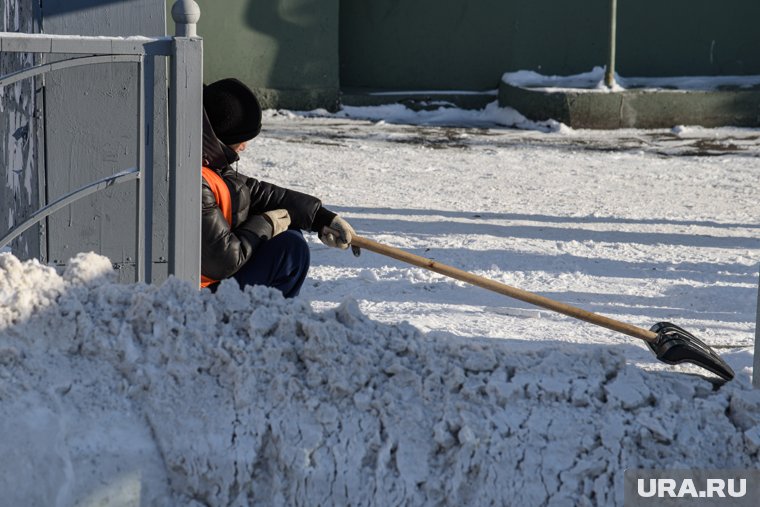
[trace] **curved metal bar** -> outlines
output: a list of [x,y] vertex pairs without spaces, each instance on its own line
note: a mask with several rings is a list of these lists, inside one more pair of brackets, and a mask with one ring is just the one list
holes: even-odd
[[94,56],[80,57],[43,64],[18,71],[4,76],[0,76],[0,88],[24,79],[48,72],[58,70],[94,64],[131,62],[140,62],[142,58],[138,55],[107,55],[105,56]]
[[40,209],[20,224],[13,228],[4,236],[0,240],[0,249],[4,248],[14,239],[24,232],[36,223],[46,217],[72,203],[89,195],[119,183],[136,180],[141,176],[139,172],[136,168],[132,168],[125,171],[98,180],[68,194]]

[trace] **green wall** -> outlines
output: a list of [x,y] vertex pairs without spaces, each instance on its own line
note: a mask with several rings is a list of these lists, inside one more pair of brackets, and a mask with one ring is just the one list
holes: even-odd
[[760,75],[760,0],[618,0],[619,21],[618,64],[619,74],[637,76],[726,75]]
[[[555,72],[590,66],[577,64],[582,60],[603,63],[606,53],[606,25],[599,25],[600,17],[594,13],[607,10],[608,0],[569,1],[565,0],[536,1],[532,0],[342,0],[341,5],[341,81],[345,87],[420,89],[450,89],[480,90],[497,88],[501,76],[506,70],[527,69]],[[597,35],[599,27],[605,32]]]
[[[255,89],[265,105],[292,108],[336,107],[339,95],[338,60],[338,24],[339,0],[230,0],[223,2],[208,0],[196,0],[202,10],[197,32],[204,38],[204,81],[208,83],[221,78],[235,76]],[[168,9],[174,1],[168,0]]]
[[[341,84],[345,87],[427,89],[495,89],[503,72],[526,69],[548,74],[576,74],[607,63],[610,0],[342,0],[340,35]],[[709,75],[718,74],[760,74],[760,0],[618,0],[618,27],[617,70],[621,75],[636,76]]]
[[[205,39],[205,81],[235,75],[259,90],[266,104],[290,108],[335,107],[341,90],[372,89],[407,90],[495,90],[503,72],[526,69],[548,74],[570,74],[584,72],[607,63],[609,0],[232,0],[221,2],[198,0],[202,13],[198,31]],[[619,21],[617,71],[624,76],[644,76],[760,74],[760,0],[618,0]]]

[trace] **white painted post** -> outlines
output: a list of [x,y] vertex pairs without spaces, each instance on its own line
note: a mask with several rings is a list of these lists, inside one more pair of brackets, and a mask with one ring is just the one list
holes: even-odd
[[173,39],[173,53],[171,61],[170,104],[170,164],[169,247],[169,274],[199,286],[200,280],[201,188],[202,106],[202,39],[196,36],[196,24],[200,16],[200,9],[194,0],[177,0],[171,10],[176,26],[176,35]]

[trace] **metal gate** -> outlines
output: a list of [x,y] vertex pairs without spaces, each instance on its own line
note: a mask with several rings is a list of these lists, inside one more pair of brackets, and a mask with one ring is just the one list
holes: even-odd
[[152,279],[151,255],[153,239],[153,157],[146,157],[145,148],[148,129],[152,124],[146,116],[154,99],[152,78],[156,63],[168,58],[170,70],[168,86],[169,102],[169,223],[168,262],[169,274],[196,284],[200,277],[200,189],[202,93],[202,41],[196,34],[196,25],[201,12],[193,0],[178,0],[171,10],[177,29],[174,37],[91,37],[9,33],[0,33],[0,50],[4,53],[29,53],[47,55],[65,55],[64,59],[32,66],[0,77],[0,87],[5,87],[22,80],[69,68],[130,62],[138,64],[138,100],[135,118],[137,164],[110,176],[99,179],[46,203],[24,221],[16,225],[0,238],[0,249],[34,225],[57,211],[87,196],[118,184],[133,182],[137,184],[136,249],[135,255],[137,280],[150,283]]

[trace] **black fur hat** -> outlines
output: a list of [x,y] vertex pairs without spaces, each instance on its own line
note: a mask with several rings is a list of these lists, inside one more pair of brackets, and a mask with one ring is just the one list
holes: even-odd
[[209,120],[218,139],[228,145],[244,142],[252,139],[260,133],[262,116],[261,106],[252,91],[242,82],[234,78],[227,78],[211,83],[203,88],[203,104]]

